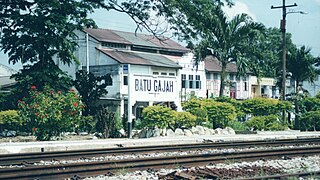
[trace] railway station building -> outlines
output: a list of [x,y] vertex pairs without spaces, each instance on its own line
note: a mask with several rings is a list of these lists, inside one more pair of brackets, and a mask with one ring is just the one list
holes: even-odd
[[[207,98],[211,98],[219,96],[221,66],[215,58],[209,56],[195,67],[194,56],[191,50],[181,45],[170,39],[164,37],[160,39],[149,35],[126,32],[107,29],[85,29],[82,31],[77,31],[79,46],[75,53],[76,58],[80,61],[80,65],[65,66],[61,64],[60,68],[75,78],[75,74],[79,69],[84,69],[98,76],[110,74],[113,82],[107,86],[108,94],[102,97],[99,103],[107,105],[117,111],[118,111],[120,116],[127,114],[132,114],[132,118],[139,118],[144,107],[157,104],[163,104],[181,111],[181,102],[188,100],[192,96]],[[236,77],[237,69],[235,64],[230,64],[227,68],[227,74],[228,86],[225,87],[224,95],[237,99],[245,99],[262,96],[267,97],[271,97],[277,92],[274,90],[275,82],[269,79],[259,80],[249,73],[245,76],[241,77]]]

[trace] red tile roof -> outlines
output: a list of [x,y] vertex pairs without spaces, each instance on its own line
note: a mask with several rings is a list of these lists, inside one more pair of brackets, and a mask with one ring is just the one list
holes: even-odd
[[[207,56],[204,61],[205,61],[205,70],[211,72],[221,72],[222,68],[221,69],[221,64],[218,60],[218,59],[212,56]],[[237,67],[235,63],[230,63],[228,64],[227,65],[226,72],[233,73],[237,73],[238,71],[237,72]]]

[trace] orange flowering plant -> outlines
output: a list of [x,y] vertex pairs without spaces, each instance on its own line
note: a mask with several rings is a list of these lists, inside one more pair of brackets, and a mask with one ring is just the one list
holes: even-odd
[[81,118],[81,112],[84,107],[79,96],[72,90],[68,92],[55,91],[49,87],[47,85],[42,92],[37,91],[36,86],[31,86],[30,93],[30,97],[18,101],[19,112],[24,122],[37,138],[39,140],[50,140],[54,136],[59,136],[63,132],[69,131],[73,129],[77,123]]

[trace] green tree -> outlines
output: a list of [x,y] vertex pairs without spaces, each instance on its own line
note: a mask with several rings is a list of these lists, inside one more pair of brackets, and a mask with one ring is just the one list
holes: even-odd
[[295,129],[299,129],[299,116],[300,112],[299,107],[300,96],[296,95],[299,93],[300,84],[304,81],[314,82],[317,78],[320,73],[319,69],[316,67],[320,61],[320,57],[314,57],[311,53],[311,49],[304,46],[301,47],[292,49],[288,54],[287,69],[291,74],[291,78],[295,81],[295,91],[293,101],[295,105],[295,113],[297,114],[295,120]]
[[287,62],[287,69],[291,74],[291,78],[295,81],[296,87],[295,91],[298,92],[299,90],[299,86],[298,85],[302,83],[304,81],[314,82],[320,73],[319,69],[315,66],[318,66],[320,61],[320,57],[314,57],[311,53],[311,49],[304,46],[301,46],[303,47],[293,49],[292,51],[288,53]]
[[[252,56],[249,68],[252,73],[258,77],[264,77],[279,78],[278,83],[279,87],[281,88],[282,66],[282,36],[281,32],[279,28],[267,28],[263,33],[259,33],[257,37],[257,41],[253,41],[251,44],[250,49],[255,56]],[[293,36],[289,33],[286,33],[286,45],[288,51],[292,49],[296,47],[292,42],[291,37]]]
[[52,88],[57,91],[61,91],[65,92],[69,90],[72,85],[72,81],[70,77],[64,72],[52,61],[49,61],[45,66],[38,62],[32,65],[28,65],[24,66],[22,70],[16,74],[12,76],[18,82],[13,86],[13,90],[7,98],[7,102],[8,100],[10,104],[15,110],[17,107],[17,101],[29,96],[31,86],[36,86],[39,91],[43,91],[45,86],[48,85]]
[[[202,31],[200,35],[202,38],[201,42],[197,45],[195,49],[195,53],[197,61],[201,61],[209,54],[211,54],[217,58],[221,65],[222,69],[220,73],[221,80],[219,96],[223,96],[223,92],[226,84],[225,80],[226,76],[226,68],[228,64],[232,63],[236,63],[238,68],[239,73],[245,73],[250,59],[253,55],[251,51],[252,47],[250,49],[251,42],[256,41],[256,37],[258,33],[264,31],[264,26],[260,23],[255,23],[248,15],[244,14],[237,15],[229,21],[222,9],[217,7],[213,7],[215,8],[209,10],[215,13],[210,13],[203,17],[203,19],[198,19],[201,23],[198,27]],[[208,53],[208,49],[212,51]]]
[[94,115],[95,109],[97,108],[94,108],[95,106],[96,101],[103,95],[107,94],[108,93],[106,89],[107,85],[112,85],[112,80],[110,74],[108,74],[104,76],[99,77],[95,77],[94,74],[91,73],[84,70],[81,70],[76,73],[76,78],[74,81],[74,85],[79,93],[85,105],[85,108],[83,112],[83,115],[87,116],[88,115]]
[[[158,37],[166,30],[159,31],[158,23],[154,22],[150,12],[154,11],[157,17],[163,16],[172,24],[168,29],[175,29],[177,33],[181,33],[187,36],[196,34],[186,30],[194,26],[193,24],[187,26],[189,19],[193,17],[193,13],[201,11],[199,9],[214,6],[221,6],[226,1],[214,0],[190,0],[177,1],[173,0],[162,0],[158,1],[140,0],[121,1],[107,0],[35,0],[31,1],[27,0],[10,0],[6,1],[1,1],[0,6],[1,17],[0,22],[0,50],[9,55],[9,62],[14,64],[20,62],[25,65],[29,64],[20,75],[27,78],[20,83],[33,81],[36,82],[41,79],[44,83],[40,84],[32,84],[42,89],[44,84],[51,84],[52,81],[64,84],[60,77],[66,75],[53,66],[55,58],[65,64],[78,63],[73,53],[77,46],[75,30],[80,30],[84,27],[96,27],[94,21],[87,16],[98,8],[102,8],[108,11],[113,10],[127,14],[136,22],[137,26],[136,31],[144,28]],[[45,72],[55,71],[54,76],[50,74],[40,75]],[[32,75],[26,71],[30,69],[35,73]],[[29,87],[28,83],[23,87]],[[230,0],[226,0],[229,4]],[[18,81],[21,79],[16,77]]]
[[[202,8],[221,5],[223,1],[217,0],[213,1],[209,0],[185,0],[181,1],[169,0],[152,1],[146,0],[133,0],[120,2],[112,0],[88,0],[84,1],[74,0],[36,0],[32,1],[26,0],[12,0],[8,1],[2,1],[0,6],[1,18],[0,20],[1,36],[0,42],[2,50],[9,55],[9,62],[15,63],[19,62],[26,63],[42,62],[41,65],[45,65],[48,62],[52,61],[54,55],[63,63],[69,64],[77,61],[73,53],[77,45],[74,40],[76,37],[75,30],[80,30],[84,27],[95,27],[95,23],[92,19],[88,18],[88,14],[92,13],[97,8],[102,8],[108,10],[115,10],[119,12],[128,14],[137,24],[137,30],[143,28],[156,35],[159,24],[154,22],[150,12],[153,11],[157,17],[161,16],[166,17],[175,29],[186,27],[188,18],[193,16],[191,12],[197,12]],[[192,32],[190,31],[185,34]]]

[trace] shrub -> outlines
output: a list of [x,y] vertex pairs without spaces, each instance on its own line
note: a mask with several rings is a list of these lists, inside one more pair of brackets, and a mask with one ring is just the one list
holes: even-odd
[[142,116],[143,118],[141,123],[143,127],[150,128],[158,127],[159,128],[163,128],[170,127],[174,122],[174,112],[172,109],[162,106],[159,105],[155,106],[149,106],[143,109]]
[[4,111],[0,111],[0,130],[3,131],[4,129],[13,130],[19,130],[19,126],[20,127],[22,122],[21,121],[19,118],[18,112],[15,110],[8,110]]
[[96,122],[94,118],[92,117],[94,116],[82,116],[80,120],[77,122],[76,123],[76,131],[79,132],[86,132],[90,133],[95,131]]
[[211,103],[207,105],[208,118],[211,123],[212,123],[213,127],[213,128],[222,127],[220,128],[225,128],[230,122],[235,120],[236,116],[236,110],[234,106],[232,104],[224,102],[211,102]]
[[[98,109],[96,116],[95,115],[96,121],[96,131],[102,133],[103,138],[114,137],[119,137],[119,133],[117,127],[118,122],[116,122],[115,113],[110,111],[109,111],[107,107],[101,107],[99,111]],[[119,123],[121,123],[120,121]]]
[[30,131],[31,129],[38,140],[50,140],[51,137],[55,136],[59,136],[62,132],[74,130],[75,126],[81,117],[81,113],[83,106],[78,95],[72,90],[63,94],[61,91],[56,92],[52,89],[50,87],[46,86],[42,92],[37,91],[36,87],[32,85],[29,98],[24,98],[22,101],[18,100],[19,114],[27,126]]
[[201,99],[191,98],[193,99],[189,99],[189,100],[182,103],[183,110],[187,111],[196,116],[196,125],[202,125],[202,124],[207,122],[208,120],[208,113],[206,108],[208,104],[209,104],[214,101],[213,100],[207,99]]
[[189,112],[178,112],[174,111],[175,115],[174,120],[174,128],[180,128],[182,127],[191,128],[191,127],[196,125],[196,120],[197,120],[196,116],[193,115]]
[[245,115],[246,115],[242,110],[242,102],[226,96],[221,96],[223,97],[218,97],[214,98],[215,101],[220,102],[226,102],[232,104],[236,109],[237,119],[238,119],[242,121],[244,121]]
[[292,109],[292,107],[291,103],[287,102],[288,101],[284,102],[274,99],[264,98],[251,98],[253,99],[248,99],[243,102],[242,105],[242,111],[247,114],[251,114],[254,116],[265,116],[275,114],[279,114],[283,111],[281,110],[288,110]]
[[247,131],[248,129],[248,128],[245,123],[237,121],[230,121],[228,125],[228,127],[230,127],[236,131]]
[[252,118],[245,123],[250,129],[257,130],[283,130],[283,127],[281,123],[278,119],[278,116],[274,115],[270,115],[266,116],[256,116]]
[[310,130],[320,130],[320,110],[316,110],[318,111],[312,111],[304,113],[301,117],[301,129]]

